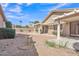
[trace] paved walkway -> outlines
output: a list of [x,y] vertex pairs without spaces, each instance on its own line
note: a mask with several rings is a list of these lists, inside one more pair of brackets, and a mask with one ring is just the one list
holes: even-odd
[[76,52],[70,49],[62,48],[57,48],[47,47],[47,45],[45,43],[46,40],[50,39],[54,39],[55,38],[56,40],[56,36],[44,34],[29,34],[32,35],[33,39],[33,41],[36,41],[35,46],[39,55],[42,56],[74,56],[78,55]]
[[[23,35],[18,35],[14,38],[16,39],[0,39],[0,56],[37,56],[38,54],[36,49],[34,45],[33,44],[29,46],[27,46],[27,42],[28,40],[26,36],[27,35],[25,35],[21,34]],[[32,41],[32,40],[31,39],[31,41]]]

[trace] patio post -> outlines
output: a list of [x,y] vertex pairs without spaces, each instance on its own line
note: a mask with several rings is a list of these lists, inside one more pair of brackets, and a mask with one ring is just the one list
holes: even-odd
[[38,29],[38,33],[40,34],[40,26]]
[[39,35],[40,33],[40,27],[39,29]]
[[57,29],[57,39],[60,39],[60,20],[58,20]]
[[4,29],[6,26],[4,21],[3,24]]

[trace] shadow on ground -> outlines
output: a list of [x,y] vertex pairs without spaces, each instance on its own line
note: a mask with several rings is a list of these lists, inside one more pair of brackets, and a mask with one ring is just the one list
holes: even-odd
[[[34,43],[32,39],[30,39],[30,42],[28,42],[29,39],[27,39],[27,36],[23,34],[18,34],[18,35],[16,35],[16,37],[14,39],[8,39],[6,40],[5,38],[4,40],[0,40],[0,56],[38,56],[38,53],[34,45]],[[28,44],[27,44],[28,43]],[[28,45],[29,44],[29,45]]]

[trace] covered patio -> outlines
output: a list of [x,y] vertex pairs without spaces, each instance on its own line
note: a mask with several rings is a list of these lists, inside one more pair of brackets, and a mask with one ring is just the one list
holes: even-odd
[[75,9],[73,11],[60,16],[53,18],[54,22],[58,23],[57,24],[57,39],[60,39],[60,28],[61,22],[64,22],[63,27],[63,33],[69,36],[79,36],[79,24],[78,26],[79,22],[79,18],[78,20],[79,16],[79,10]]
[[47,25],[49,24],[37,23],[39,24],[35,24],[34,27],[36,32],[40,34],[42,33],[46,33],[44,34],[48,33],[49,26]]

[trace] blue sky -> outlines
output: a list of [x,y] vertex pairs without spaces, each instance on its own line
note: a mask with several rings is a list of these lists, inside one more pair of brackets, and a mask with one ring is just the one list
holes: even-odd
[[30,21],[34,21],[37,20],[41,22],[42,22],[49,13],[54,10],[59,9],[73,8],[79,8],[79,3],[69,3],[71,4],[65,3],[4,3],[2,4],[3,10],[7,19],[8,20],[12,22],[12,24],[16,24],[14,25],[19,24],[21,24],[19,22],[21,19],[22,23],[23,26],[29,24]]

